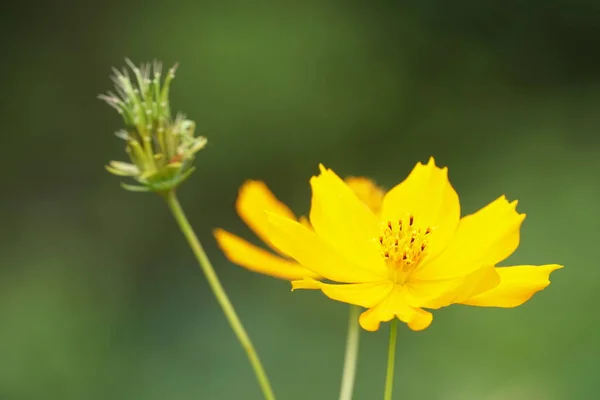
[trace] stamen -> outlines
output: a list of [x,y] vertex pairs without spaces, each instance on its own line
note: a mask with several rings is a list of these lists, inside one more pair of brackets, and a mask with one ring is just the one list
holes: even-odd
[[432,227],[421,227],[415,226],[415,218],[412,214],[408,214],[403,218],[399,219],[396,224],[389,221],[384,222],[381,233],[377,238],[381,246],[381,253],[387,264],[390,272],[390,277],[396,282],[401,284],[405,282],[426,255],[427,245],[426,239],[432,232]]

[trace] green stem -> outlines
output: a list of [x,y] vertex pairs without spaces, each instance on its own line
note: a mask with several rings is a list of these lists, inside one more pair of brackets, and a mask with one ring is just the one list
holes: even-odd
[[266,374],[252,343],[217,276],[212,265],[188,220],[176,196],[175,192],[172,190],[164,194],[166,201],[182,232],[186,238],[206,278],[230,325],[242,346],[246,352],[266,400],[275,400],[275,397]]
[[350,312],[344,364],[339,400],[352,400],[354,382],[355,378],[359,346],[359,337],[360,329],[358,321],[360,310],[359,306],[350,305]]
[[390,324],[390,331],[388,353],[388,357],[386,378],[384,396],[384,400],[392,400],[392,393],[394,376],[395,360],[396,345],[397,331],[398,321],[395,317]]

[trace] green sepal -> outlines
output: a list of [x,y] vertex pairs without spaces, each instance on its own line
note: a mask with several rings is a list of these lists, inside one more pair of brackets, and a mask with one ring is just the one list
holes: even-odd
[[142,185],[132,185],[124,183],[121,183],[121,187],[126,190],[134,192],[156,192],[160,193],[169,191],[175,188],[189,178],[195,170],[195,167],[192,166],[184,172],[180,174],[176,175],[171,179],[153,182],[152,183],[139,181]]
[[152,191],[149,187],[145,186],[132,185],[121,182],[120,186],[124,189],[128,191],[135,192],[150,192]]
[[195,167],[191,167],[181,174],[177,175],[173,178],[169,180],[160,181],[152,184],[148,184],[148,188],[152,191],[157,192],[165,192],[173,189],[179,185],[187,179],[195,171]]

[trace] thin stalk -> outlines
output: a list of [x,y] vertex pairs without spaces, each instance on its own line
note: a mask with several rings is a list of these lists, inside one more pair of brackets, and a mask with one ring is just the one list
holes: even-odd
[[350,306],[349,320],[344,363],[339,400],[350,400],[352,399],[356,370],[359,347],[359,339],[360,329],[358,321],[360,310],[359,306],[351,305]]
[[254,347],[248,335],[239,318],[217,276],[214,269],[201,244],[193,230],[176,196],[175,192],[172,190],[164,194],[166,201],[182,232],[186,238],[206,278],[232,329],[246,352],[266,400],[276,400],[267,376]]
[[390,331],[388,353],[388,357],[386,378],[384,396],[384,400],[392,400],[392,395],[394,375],[396,346],[397,332],[398,321],[395,317],[390,324]]

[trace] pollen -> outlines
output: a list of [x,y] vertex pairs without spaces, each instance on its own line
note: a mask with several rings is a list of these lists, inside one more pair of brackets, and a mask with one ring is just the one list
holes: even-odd
[[413,214],[407,214],[406,216],[396,221],[385,221],[382,225],[382,229],[378,238],[381,248],[381,254],[388,265],[391,274],[396,281],[403,281],[403,277],[411,273],[427,253],[428,240],[432,231],[431,227],[419,227]]

